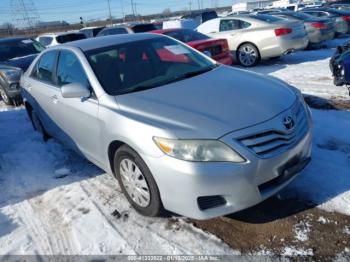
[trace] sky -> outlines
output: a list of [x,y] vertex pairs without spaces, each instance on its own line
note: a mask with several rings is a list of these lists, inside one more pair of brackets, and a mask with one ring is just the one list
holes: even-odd
[[[104,19],[109,16],[108,5],[108,0],[61,0],[57,1],[51,0],[0,0],[0,24],[7,22],[15,23],[15,17],[18,17],[18,13],[14,16],[13,11],[17,9],[12,7],[17,5],[22,1],[25,3],[33,3],[37,11],[41,21],[51,21],[64,20],[68,22],[78,22],[80,17],[83,17],[85,21],[96,19]],[[192,9],[198,9],[198,2],[202,2],[204,7],[205,8],[210,7],[231,5],[235,0],[110,0],[111,12],[113,17],[122,17],[123,11],[124,9],[124,14],[132,14],[131,1],[133,1],[136,8],[136,12],[142,15],[162,12],[164,9],[169,8],[173,11],[188,9],[191,5]],[[27,4],[28,7],[33,5]]]

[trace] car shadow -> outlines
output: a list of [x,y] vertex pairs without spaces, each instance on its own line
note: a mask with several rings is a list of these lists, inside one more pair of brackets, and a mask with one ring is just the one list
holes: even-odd
[[309,202],[303,200],[295,199],[281,199],[278,195],[270,198],[257,205],[247,209],[225,216],[229,218],[247,223],[258,224],[266,223],[277,220],[294,215],[307,210],[315,207],[316,205],[315,203]]

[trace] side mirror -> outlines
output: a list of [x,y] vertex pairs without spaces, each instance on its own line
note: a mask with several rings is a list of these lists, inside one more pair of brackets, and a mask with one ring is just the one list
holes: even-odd
[[85,86],[79,83],[72,83],[61,86],[61,90],[62,96],[65,98],[86,98],[90,97],[91,93],[89,89]]

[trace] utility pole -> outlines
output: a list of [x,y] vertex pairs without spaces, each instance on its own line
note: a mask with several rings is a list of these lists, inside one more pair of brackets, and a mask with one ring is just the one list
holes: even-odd
[[11,0],[11,12],[13,19],[13,21],[15,21],[17,27],[20,28],[32,28],[36,27],[38,23],[40,18],[37,10],[34,4],[33,0]]
[[133,15],[135,18],[135,13],[134,4],[133,0],[129,0],[131,1],[131,6]]
[[189,11],[193,10],[192,9],[192,1],[190,0],[189,3]]
[[197,0],[198,8],[198,10],[202,9],[200,7],[200,0]]
[[109,19],[112,24],[112,16],[111,11],[110,0],[107,0],[108,4],[109,14]]
[[124,5],[123,0],[121,0],[121,8],[122,12],[123,22],[125,22],[125,16],[124,9]]

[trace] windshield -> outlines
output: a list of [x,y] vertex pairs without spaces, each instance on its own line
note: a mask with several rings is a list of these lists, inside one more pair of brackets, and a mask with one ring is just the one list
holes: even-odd
[[167,31],[163,33],[178,40],[186,43],[194,41],[203,40],[209,39],[209,37],[205,35],[195,31],[191,30],[183,29],[185,30],[181,30]]
[[132,26],[132,30],[136,33],[140,33],[152,31],[157,29],[156,28],[153,24],[140,24],[138,25]]
[[57,36],[56,41],[57,39],[57,42],[62,44],[65,43],[79,40],[86,39],[86,36],[82,33],[79,33],[75,34],[68,34]]
[[36,41],[31,39],[14,39],[16,40],[12,40],[0,42],[0,61],[6,61],[14,58],[27,56],[30,55],[39,53],[45,49],[43,45]]
[[156,87],[187,78],[212,70],[216,65],[208,59],[185,46],[171,39],[164,37],[157,37],[155,38],[132,42],[90,51],[86,53],[88,59],[96,75],[106,92],[111,95],[115,95],[138,91]]
[[313,19],[314,17],[310,15],[304,13],[298,12],[294,12],[292,13],[288,13],[286,14],[296,18],[303,19],[301,20]]

